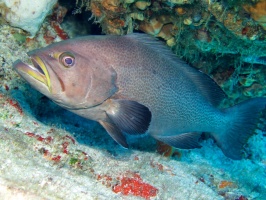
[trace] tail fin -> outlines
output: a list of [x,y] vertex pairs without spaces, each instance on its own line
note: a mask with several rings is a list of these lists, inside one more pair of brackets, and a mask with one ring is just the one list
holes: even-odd
[[214,138],[215,138],[219,146],[222,150],[224,154],[232,159],[238,160],[242,158],[242,149],[244,145],[247,141],[249,137],[253,134],[256,127],[256,124],[259,117],[260,112],[266,107],[266,98],[255,98],[243,102],[234,106],[230,108],[225,109],[224,112],[228,114],[230,119],[224,130],[221,134],[214,134]]

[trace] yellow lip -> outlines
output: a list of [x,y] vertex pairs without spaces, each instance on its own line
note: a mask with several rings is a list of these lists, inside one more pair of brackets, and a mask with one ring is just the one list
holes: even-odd
[[[44,63],[41,59],[40,57],[36,56],[32,58],[33,63],[36,67],[36,64],[40,67],[44,74],[43,76],[43,74],[39,72],[37,73],[33,73],[33,75],[32,75],[29,72],[29,76],[30,75],[37,79],[38,80],[46,84],[49,90],[51,90],[51,83],[49,74],[46,67]],[[35,69],[34,72],[36,72]],[[33,62],[35,61],[36,63]]]
[[51,92],[51,83],[49,74],[44,62],[43,62],[41,58],[37,56],[32,56],[31,59],[33,65],[30,65],[26,63],[20,61],[20,60],[15,62],[14,64],[14,68],[15,68],[17,72],[23,76],[23,74],[28,75],[33,78],[41,82],[47,86],[49,91]]

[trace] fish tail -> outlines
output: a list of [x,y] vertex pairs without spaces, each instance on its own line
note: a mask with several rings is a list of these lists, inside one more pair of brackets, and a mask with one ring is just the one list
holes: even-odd
[[232,159],[238,160],[242,158],[242,153],[243,155],[242,149],[245,144],[250,136],[254,133],[258,120],[261,111],[265,109],[266,105],[266,98],[255,98],[240,103],[232,107],[225,109],[224,111],[228,117],[228,121],[225,125],[226,127],[223,132],[218,134],[214,134],[214,138],[215,138],[219,146],[222,150],[224,154]]

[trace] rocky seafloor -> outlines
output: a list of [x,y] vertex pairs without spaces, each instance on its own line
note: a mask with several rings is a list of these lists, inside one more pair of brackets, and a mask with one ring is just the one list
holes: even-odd
[[[79,30],[74,18],[62,23],[62,8],[57,7],[52,14],[43,24],[39,32],[33,37],[29,37],[25,31],[11,27],[4,22],[0,21],[0,84],[0,199],[98,199],[155,199],[162,200],[166,199],[209,200],[220,199],[237,200],[252,199],[261,200],[266,199],[266,151],[265,118],[261,119],[255,134],[250,138],[245,148],[245,159],[235,161],[225,157],[212,139],[203,140],[201,149],[187,150],[173,150],[172,154],[167,156],[159,153],[158,143],[147,136],[139,138],[129,137],[130,149],[124,149],[114,142],[99,124],[79,117],[59,107],[29,86],[12,68],[13,62],[18,59],[27,60],[26,52],[69,37],[73,37],[77,35],[75,28]],[[225,34],[211,22],[208,35],[206,29],[198,28],[201,18],[197,23],[192,17],[192,25],[184,26],[184,33],[192,32],[188,37],[196,36],[190,46],[185,49],[186,53],[180,53],[180,47],[172,47],[174,52],[198,68],[212,76],[225,91],[231,100],[228,104],[233,104],[245,99],[258,96],[265,96],[266,92],[265,81],[266,68],[263,62],[265,51],[265,36],[263,28],[263,23],[247,26],[247,33],[236,29],[230,29],[232,34]],[[124,19],[134,12],[147,18],[146,10],[155,12],[156,1],[142,9],[136,10],[137,3],[131,2],[135,6],[129,7],[132,12],[121,10],[122,5],[113,3],[117,1],[92,1],[90,7],[105,33],[115,33],[119,30],[123,34],[129,30],[130,22],[122,28],[118,26],[109,26],[113,20],[121,26],[115,19]],[[184,16],[182,23],[195,9],[191,6],[177,4],[171,7]],[[142,31],[155,35],[150,31],[145,31],[152,23],[153,16],[147,20],[140,20],[136,22]],[[185,40],[172,36],[166,39],[168,46],[174,37],[181,46],[189,43]],[[169,15],[169,5],[161,3],[161,16]],[[228,42],[224,39],[208,41],[210,36],[214,37],[215,30],[218,36],[227,36]],[[161,25],[160,31],[169,23],[172,28],[180,22],[170,19],[166,24]],[[92,33],[96,24],[90,24],[89,32],[83,29],[77,32]],[[219,17],[215,13],[216,6],[208,9],[219,22]],[[209,17],[201,11],[204,21]],[[240,39],[233,38],[238,34],[243,34]],[[232,10],[228,9],[224,14],[228,16]],[[230,26],[230,22],[226,21],[224,27]],[[244,49],[248,44],[252,49]],[[234,39],[236,45],[230,45]],[[97,17],[97,8],[99,12]]]

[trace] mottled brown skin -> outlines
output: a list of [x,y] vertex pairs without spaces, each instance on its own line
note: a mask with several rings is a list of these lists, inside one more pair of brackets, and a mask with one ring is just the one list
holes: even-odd
[[[91,36],[64,41],[29,53],[32,59],[39,57],[48,72],[51,83],[50,87],[30,76],[28,72],[30,66],[18,61],[13,65],[19,74],[38,90],[61,106],[83,117],[100,122],[112,137],[123,146],[128,147],[122,132],[129,132],[133,134],[142,134],[146,132],[155,138],[178,148],[192,148],[199,147],[198,141],[201,132],[211,132],[226,155],[234,159],[241,159],[241,149],[248,137],[252,134],[250,130],[254,127],[254,121],[261,109],[265,107],[265,98],[259,98],[239,106],[224,110],[216,108],[225,96],[221,89],[208,77],[173,56],[168,49],[158,42],[143,34],[134,34],[130,36]],[[60,59],[64,53],[69,53],[74,57],[75,65],[65,68]],[[232,136],[239,124],[245,122],[245,134]],[[239,117],[242,113],[245,117]],[[242,120],[237,121],[238,117]]]

